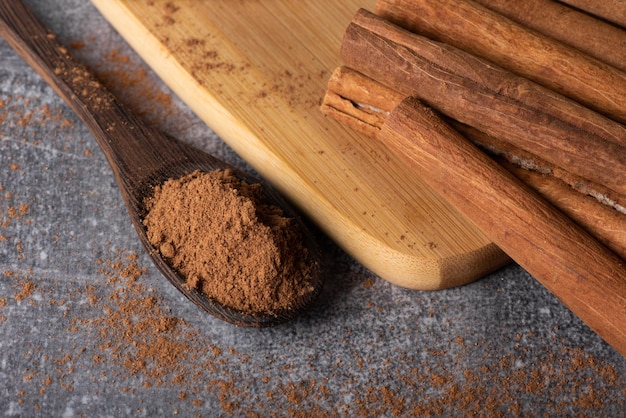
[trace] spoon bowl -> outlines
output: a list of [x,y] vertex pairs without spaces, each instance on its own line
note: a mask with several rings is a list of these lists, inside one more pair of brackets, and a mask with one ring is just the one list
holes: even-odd
[[294,220],[303,238],[303,245],[308,251],[309,262],[311,267],[311,284],[313,291],[300,298],[294,306],[270,315],[264,314],[248,314],[219,303],[197,289],[186,286],[186,279],[178,273],[149,241],[143,221],[147,211],[143,203],[134,212],[129,209],[132,222],[141,241],[156,267],[169,281],[173,285],[190,300],[204,310],[220,319],[239,326],[254,327],[267,327],[276,325],[289,321],[308,308],[315,300],[323,286],[321,253],[315,236],[294,208],[277,192],[267,184],[243,171],[236,168],[221,160],[215,158],[208,154],[193,149],[194,159],[186,163],[178,163],[172,166],[165,166],[154,172],[152,177],[147,179],[141,198],[144,203],[146,197],[150,197],[155,186],[159,185],[172,178],[179,178],[196,171],[209,172],[218,169],[224,170],[229,169],[238,178],[249,184],[259,183],[263,184],[262,193],[265,201],[281,208],[285,216]]
[[[320,251],[314,236],[294,209],[283,197],[268,185],[248,174],[210,155],[181,142],[150,126],[123,106],[82,64],[78,63],[45,27],[38,20],[29,8],[17,0],[0,0],[0,34],[17,53],[56,91],[77,114],[90,130],[104,153],[112,169],[134,227],[142,243],[160,272],[184,295],[202,309],[223,320],[240,326],[265,327],[288,321],[310,306],[319,293],[323,285]],[[218,169],[229,169],[240,179],[250,184],[261,183],[266,202],[282,209],[285,217],[293,218],[300,230],[309,259],[312,291],[303,296],[293,307],[271,315],[259,315],[247,314],[221,304],[197,290],[185,287],[185,280],[149,242],[143,220],[147,212],[144,201],[152,195],[155,187],[170,179],[177,179],[198,170],[209,172]]]

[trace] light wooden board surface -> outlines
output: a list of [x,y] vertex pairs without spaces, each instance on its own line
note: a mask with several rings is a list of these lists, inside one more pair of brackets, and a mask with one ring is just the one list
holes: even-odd
[[242,157],[297,205],[346,251],[381,277],[400,286],[418,289],[439,289],[467,283],[506,263],[509,259],[478,230],[417,178],[383,146],[323,116],[319,109],[329,75],[339,63],[338,50],[344,30],[359,6],[372,10],[375,0],[263,0],[178,0],[174,2],[139,0],[91,0],[103,15],[182,100]]

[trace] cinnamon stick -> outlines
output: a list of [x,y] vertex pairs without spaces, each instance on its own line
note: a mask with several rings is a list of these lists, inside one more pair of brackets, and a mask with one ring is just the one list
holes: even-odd
[[409,97],[390,113],[381,131],[380,140],[408,164],[415,173],[470,219],[495,243],[555,295],[592,329],[619,352],[626,357],[626,267],[621,260],[574,224],[571,220],[535,194],[513,176],[482,153],[415,99]]
[[[558,208],[618,255],[626,260],[626,212],[623,206],[616,207],[615,202],[607,202],[601,191],[594,190],[592,185],[576,181],[571,175],[556,167],[550,167],[543,165],[538,157],[525,154],[477,130],[449,119],[452,126],[466,137],[482,147],[486,145],[491,152],[497,155],[504,155],[515,164],[498,160],[498,162],[547,200]],[[328,88],[321,107],[323,113],[373,138],[378,138],[382,127],[391,111],[404,99],[403,95],[347,67],[338,67],[328,80]],[[592,194],[595,198],[587,197]],[[596,197],[603,197],[602,201]]]
[[405,95],[394,90],[345,66],[340,66],[332,74],[328,82],[328,87],[320,109],[325,115],[330,116],[352,128],[371,137],[376,138],[389,113],[404,99]]
[[[323,113],[371,137],[377,137],[390,111],[406,97],[404,95],[348,67],[340,66],[329,77],[327,90],[320,108]],[[500,156],[523,168],[549,174],[583,195],[588,195],[612,209],[626,215],[626,196],[621,195],[608,188],[572,174],[561,167],[550,163],[534,154],[523,150],[505,141],[449,118],[443,118],[458,131],[484,149],[495,155]],[[574,203],[576,194],[566,198]]]
[[623,0],[559,0],[562,2],[587,12],[592,15],[598,16],[623,28],[626,28],[626,9]]
[[562,181],[553,176],[530,170],[523,169],[507,161],[499,161],[497,162],[531,188],[548,202],[554,206],[592,235],[601,243],[613,251],[624,260],[626,260],[626,216],[615,210],[608,209],[593,198],[581,194],[573,190]]
[[[579,50],[589,55],[621,70],[626,72],[626,31],[607,22],[559,2],[551,0],[473,0],[477,3],[522,25]],[[622,10],[626,10],[626,4],[622,3]],[[605,1],[599,2],[595,0],[595,3],[608,3]]]
[[491,61],[502,67],[528,78],[621,122],[626,122],[626,73],[577,50],[522,26],[503,16],[469,0],[377,0],[375,11],[378,15],[411,31],[454,46]]
[[571,173],[561,167],[550,163],[538,156],[521,149],[507,142],[484,133],[476,129],[449,118],[443,118],[457,130],[475,143],[481,148],[486,150],[490,153],[502,157],[519,166],[530,170],[548,174],[560,180],[568,185],[582,194],[592,196],[600,202],[626,215],[626,196],[617,193],[601,184],[594,183]]
[[456,48],[436,42],[404,30],[364,10],[360,9],[347,29],[341,45],[341,57],[348,66],[406,96],[416,95],[443,114],[541,157],[553,164],[594,183],[602,185],[621,195],[626,195],[626,128],[619,124],[526,79],[513,74]]

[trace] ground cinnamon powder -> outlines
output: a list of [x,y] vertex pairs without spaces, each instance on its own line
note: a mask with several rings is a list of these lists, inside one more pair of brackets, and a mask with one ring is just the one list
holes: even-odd
[[280,208],[263,203],[261,184],[249,184],[239,179],[229,170],[217,170],[210,172],[195,172],[179,179],[172,179],[155,188],[154,196],[147,202],[148,213],[144,220],[150,241],[172,265],[178,271],[186,278],[188,287],[198,289],[221,304],[248,314],[275,314],[295,306],[298,300],[313,290],[310,281],[310,267],[307,262],[308,254],[301,242],[302,238],[292,219],[284,216]]

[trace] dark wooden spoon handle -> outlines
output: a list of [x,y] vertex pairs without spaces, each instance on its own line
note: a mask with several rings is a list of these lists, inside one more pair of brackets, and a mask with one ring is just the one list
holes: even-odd
[[119,185],[132,206],[140,208],[147,191],[146,187],[162,180],[156,171],[168,166],[187,165],[197,163],[220,166],[220,162],[188,146],[170,138],[160,131],[152,128],[127,109],[81,64],[74,59],[65,47],[58,42],[55,35],[49,32],[38,20],[29,8],[20,2],[13,0],[0,0],[0,34],[23,59],[54,89],[79,116],[93,134],[106,156],[114,172]]

